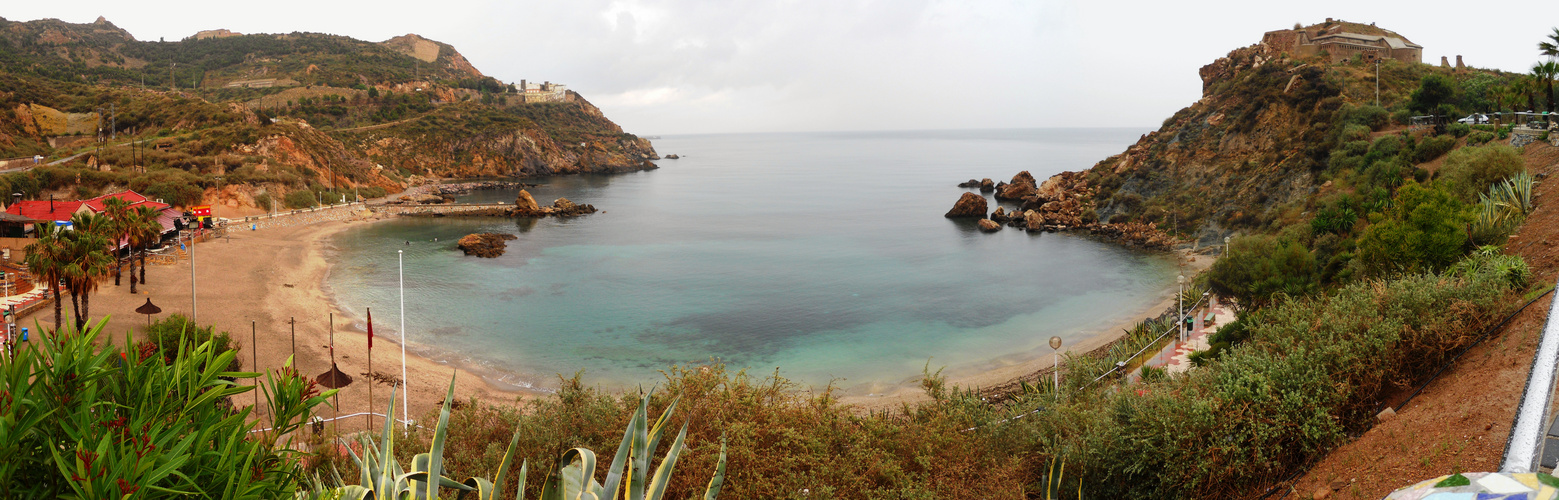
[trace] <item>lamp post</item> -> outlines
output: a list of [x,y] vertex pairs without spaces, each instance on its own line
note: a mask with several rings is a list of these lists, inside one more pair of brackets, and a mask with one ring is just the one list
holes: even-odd
[[1177,295],[1177,309],[1179,313],[1176,320],[1178,333],[1177,338],[1181,343],[1185,341],[1183,296],[1185,276],[1182,274],[1177,276],[1177,281],[1180,291]]
[[1049,340],[1049,345],[1053,350],[1053,365],[1052,369],[1054,378],[1054,392],[1057,403],[1059,399],[1059,349],[1062,345],[1062,339],[1058,336],[1052,336]]
[[191,299],[192,303],[191,318],[191,323],[196,323],[196,320],[198,308],[196,296],[196,287],[195,262],[193,248],[195,241],[195,231],[191,229],[190,233],[189,254],[191,262]]

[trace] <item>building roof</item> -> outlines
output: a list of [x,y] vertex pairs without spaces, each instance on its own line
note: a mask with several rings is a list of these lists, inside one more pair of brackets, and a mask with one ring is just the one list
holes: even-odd
[[147,197],[133,191],[128,190],[119,192],[108,194],[81,201],[85,204],[95,213],[102,213],[106,208],[106,199],[113,198],[121,199],[129,203],[129,206],[134,207],[145,204],[154,208],[160,210],[169,206],[168,204],[152,201]]
[[34,220],[28,217],[7,212],[0,212],[0,224],[6,223],[13,224],[23,224],[36,222]]
[[28,200],[15,202],[4,211],[7,213],[21,216],[37,221],[69,221],[82,204],[82,202],[74,201]]

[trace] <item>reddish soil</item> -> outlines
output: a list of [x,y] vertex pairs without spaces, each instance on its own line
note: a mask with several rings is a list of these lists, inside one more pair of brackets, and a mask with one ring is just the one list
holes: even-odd
[[[1397,489],[1446,474],[1463,471],[1478,472],[1497,471],[1539,337],[1549,311],[1550,296],[1538,301],[1483,343],[1473,348],[1396,415],[1377,424],[1357,439],[1333,451],[1299,479],[1286,486],[1290,498],[1378,499]],[[1543,203],[1559,195],[1559,148],[1537,143],[1523,149],[1529,171],[1541,178],[1534,192],[1536,209],[1506,247],[1506,252],[1522,256],[1533,269],[1538,283],[1552,283],[1559,275],[1559,254],[1552,246],[1559,241],[1559,210]]]

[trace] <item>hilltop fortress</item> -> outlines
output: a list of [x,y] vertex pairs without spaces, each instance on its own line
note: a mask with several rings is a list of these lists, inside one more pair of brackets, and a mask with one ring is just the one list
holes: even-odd
[[1324,53],[1329,55],[1331,62],[1336,63],[1358,56],[1368,61],[1378,59],[1393,59],[1404,62],[1422,63],[1422,46],[1413,43],[1395,32],[1379,28],[1372,24],[1366,25],[1327,18],[1325,23],[1292,29],[1269,31],[1264,34],[1261,43],[1282,52],[1287,52],[1298,57],[1307,57]]

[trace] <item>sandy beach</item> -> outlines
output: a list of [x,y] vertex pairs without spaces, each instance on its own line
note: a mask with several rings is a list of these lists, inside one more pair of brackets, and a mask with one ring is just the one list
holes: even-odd
[[[243,350],[240,355],[246,371],[255,366],[252,355],[265,372],[279,368],[295,348],[289,319],[296,319],[296,363],[301,372],[314,377],[330,369],[329,316],[334,313],[336,364],[355,381],[339,393],[339,415],[369,411],[369,385],[366,335],[358,326],[366,319],[344,315],[323,290],[330,266],[325,254],[331,235],[354,226],[372,223],[377,218],[348,215],[346,207],[310,214],[303,214],[269,228],[246,230],[235,224],[227,237],[198,244],[195,249],[195,282],[198,290],[197,321],[231,333]],[[190,262],[182,259],[176,265],[153,265],[147,270],[148,284],[132,296],[127,282],[117,287],[107,279],[91,300],[93,317],[111,316],[107,330],[116,344],[131,330],[139,340],[148,318],[133,311],[149,298],[164,311],[153,319],[192,312]],[[452,374],[458,373],[456,391],[458,399],[478,398],[490,403],[505,404],[536,395],[491,385],[475,372],[408,352],[407,364],[413,420],[437,410]],[[1048,352],[1019,353],[973,365],[948,367],[948,383],[963,387],[991,387],[1033,377],[1053,364]],[[927,399],[913,375],[902,383],[868,390],[848,389],[840,400],[864,410],[886,408]],[[1174,304],[1174,286],[1162,292],[1161,299],[1134,310],[1120,322],[1062,350],[1069,352],[1087,352],[1114,341],[1142,317],[1156,315]],[[374,372],[399,379],[401,353],[397,343],[381,336],[375,340]],[[1179,257],[1188,275],[1209,267],[1214,258],[1184,252]],[[392,387],[383,381],[373,384],[373,410],[382,413]],[[52,322],[52,307],[23,318],[20,324],[31,325],[35,321],[49,328]],[[343,433],[365,427],[366,417],[339,421]],[[395,321],[395,311],[383,311],[376,321],[383,326]],[[248,405],[254,398],[241,396],[235,402]],[[256,332],[252,350],[250,336],[251,322]],[[327,408],[321,414],[328,418],[337,412]]]
[[[340,369],[355,380],[339,393],[339,413],[345,415],[369,410],[369,383],[366,333],[352,325],[364,323],[364,318],[349,317],[337,312],[322,286],[330,268],[324,253],[332,233],[370,222],[358,219],[330,220],[345,215],[343,207],[338,213],[320,212],[295,216],[289,226],[230,231],[230,236],[198,244],[194,248],[197,323],[229,332],[242,348],[239,356],[246,371],[254,368],[253,355],[264,372],[280,368],[294,349],[289,319],[296,319],[296,365],[300,372],[313,377],[330,370],[329,315],[335,313],[335,358]],[[147,272],[147,284],[132,296],[127,279],[117,287],[109,277],[90,300],[92,317],[112,316],[104,333],[117,345],[132,330],[139,341],[148,318],[133,311],[148,299],[164,310],[154,321],[176,313],[188,316],[192,310],[190,260],[181,260],[175,265],[151,265]],[[460,399],[475,397],[494,403],[512,402],[524,394],[499,390],[475,374],[408,353],[407,366],[413,420],[435,411],[444,397],[452,374],[458,371],[456,393]],[[374,372],[400,379],[401,369],[399,344],[381,336],[374,339]],[[374,411],[382,413],[389,401],[391,386],[381,381],[373,386]],[[39,324],[52,329],[53,309],[48,307],[20,320],[19,325]],[[339,421],[341,432],[358,430],[367,425],[365,417]],[[382,311],[375,323],[385,325],[396,318],[394,311]],[[251,404],[253,397],[247,394],[234,398],[239,406]],[[330,418],[334,410],[323,407],[319,415]],[[64,309],[67,322],[71,314],[68,299]],[[257,334],[251,347],[251,322]]]

